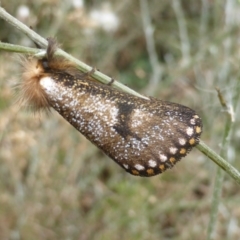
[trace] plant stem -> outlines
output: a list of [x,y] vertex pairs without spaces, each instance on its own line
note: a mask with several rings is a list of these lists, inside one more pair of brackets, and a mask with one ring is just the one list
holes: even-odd
[[[39,35],[31,29],[17,19],[12,16],[8,13],[1,7],[0,8],[0,17],[24,33],[31,39],[40,46],[45,49],[46,49],[48,45],[48,41]],[[63,57],[76,64],[80,71],[84,72],[88,72],[92,70],[92,67],[80,61],[67,53],[60,49],[57,49],[56,54]],[[127,92],[138,97],[140,97],[148,100],[149,98],[138,93],[117,81],[113,81],[112,85],[117,88],[125,92]],[[112,82],[112,78],[111,78],[97,70],[95,70],[93,74],[91,74],[92,77],[97,80],[103,83],[107,84]]]
[[149,57],[149,61],[151,65],[152,70],[152,74],[150,78],[148,88],[144,91],[147,93],[154,93],[154,92],[158,87],[160,80],[161,82],[162,74],[163,70],[159,61],[157,52],[154,39],[154,29],[151,23],[151,19],[150,14],[149,5],[147,0],[140,0],[140,4],[142,21],[143,29],[144,31],[146,44]]
[[202,141],[200,140],[199,144],[195,147],[214,162],[222,169],[226,172],[239,184],[240,184],[240,172],[235,168],[228,162],[223,158],[220,156],[210,148]]
[[[223,172],[221,168],[218,168],[216,174],[215,178],[215,182],[213,192],[212,206],[211,207],[210,218],[208,228],[208,240],[214,239],[214,235],[218,214],[218,210],[220,202],[222,190],[222,186],[224,178],[224,170]],[[224,134],[222,144],[222,148],[220,154],[220,156],[226,157],[227,148],[229,140],[229,136],[231,131],[232,123],[230,116],[228,114],[226,122]],[[232,172],[231,168],[232,166],[227,162],[225,162],[229,165],[229,169],[227,166],[227,169],[231,171]],[[225,167],[223,169],[227,172],[228,172]]]
[[181,40],[181,47],[182,55],[184,62],[185,66],[189,64],[190,62],[191,57],[190,54],[190,46],[191,46],[189,41],[188,34],[185,17],[184,18],[184,13],[182,8],[181,1],[177,0],[172,0],[172,4],[176,17],[178,23],[180,40]]
[[4,50],[6,51],[19,53],[28,54],[37,54],[43,50],[32,48],[26,47],[18,45],[11,44],[7,43],[0,42],[0,50]]

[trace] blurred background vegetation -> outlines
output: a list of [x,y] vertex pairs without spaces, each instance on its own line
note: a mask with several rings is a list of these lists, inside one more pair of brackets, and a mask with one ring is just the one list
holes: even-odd
[[[15,103],[15,95],[14,84],[20,81],[19,55],[0,51],[0,239],[20,240],[63,239],[75,240],[102,239],[120,240],[125,239],[137,240],[174,239],[178,240],[195,239],[206,239],[216,166],[208,159],[195,149],[171,170],[152,178],[139,178],[127,174],[54,112],[49,115],[36,116],[19,108]],[[196,110],[203,119],[204,127],[203,140],[216,151],[220,151],[226,116],[218,99],[215,87],[220,89],[228,105],[232,106],[235,117],[227,157],[236,168],[240,169],[239,155],[240,151],[239,107],[240,17],[240,3],[236,0],[201,0],[197,1],[179,0],[125,0],[121,1],[113,0],[74,0],[70,1],[50,0],[39,1],[21,0],[4,0],[0,2],[8,12],[22,21],[44,37],[55,36],[62,45],[62,48],[77,58],[142,93],[186,105]],[[222,196],[214,239],[240,239],[240,203],[239,186],[227,176],[224,180]],[[33,41],[0,19],[0,41],[35,47]]]

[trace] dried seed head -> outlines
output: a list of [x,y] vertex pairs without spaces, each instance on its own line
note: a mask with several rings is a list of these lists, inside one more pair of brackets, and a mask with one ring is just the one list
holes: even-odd
[[[172,167],[194,147],[197,145],[202,131],[202,125],[201,120],[194,110],[181,105],[152,98],[148,100],[137,97],[117,90],[107,85],[102,84],[86,79],[86,74],[79,73],[71,64],[65,63],[61,65],[61,59],[50,57],[48,60],[34,61],[35,68],[40,65],[41,71],[35,74],[29,74],[32,80],[32,84],[40,94],[34,93],[34,97],[29,97],[27,90],[23,90],[26,96],[27,101],[32,101],[36,108],[48,107],[52,107],[89,140],[104,152],[128,172],[134,175],[143,176],[152,176],[160,173]],[[29,85],[28,80],[24,77],[22,86]],[[36,98],[45,98],[41,100]],[[24,76],[28,73],[24,72]]]

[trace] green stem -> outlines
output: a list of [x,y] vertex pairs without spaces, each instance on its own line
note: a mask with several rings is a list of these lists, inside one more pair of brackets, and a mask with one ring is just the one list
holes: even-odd
[[[214,239],[214,231],[217,221],[218,214],[218,210],[220,202],[222,190],[222,186],[224,178],[224,170],[223,172],[221,168],[218,168],[216,174],[214,187],[213,192],[212,206],[211,207],[210,218],[208,228],[208,240]],[[227,121],[226,121],[224,134],[222,144],[222,148],[220,154],[221,156],[225,157],[227,149],[229,136],[231,131],[232,123],[232,121],[229,115],[227,117]],[[227,162],[231,169],[232,166]],[[226,171],[224,168],[223,169]]]
[[222,169],[226,172],[239,184],[240,184],[240,172],[235,168],[228,162],[220,156],[210,148],[202,141],[200,140],[199,144],[195,147],[214,162]]
[[[48,45],[48,41],[39,35],[31,29],[17,19],[12,16],[8,13],[1,7],[0,8],[0,17],[24,33],[31,39],[40,46],[45,49],[46,49]],[[80,61],[69,54],[60,49],[59,48],[56,52],[57,55],[65,57],[67,59],[72,62],[76,64],[79,69],[83,72],[88,72],[92,70],[92,67]],[[112,85],[117,88],[125,92],[127,92],[138,97],[140,97],[149,100],[149,98],[138,93],[117,81],[113,81]],[[97,70],[91,75],[94,79],[95,79],[105,84],[111,83],[113,79]],[[29,53],[27,49],[26,53]]]
[[0,50],[2,50],[12,52],[27,54],[37,54],[41,52],[43,51],[40,49],[31,48],[18,45],[11,44],[7,43],[0,42]]

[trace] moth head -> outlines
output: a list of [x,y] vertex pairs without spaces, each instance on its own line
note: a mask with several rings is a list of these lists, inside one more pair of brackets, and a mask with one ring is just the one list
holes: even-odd
[[35,58],[32,57],[26,58],[22,61],[22,78],[21,82],[16,86],[19,90],[19,95],[17,100],[21,106],[29,108],[29,109],[35,111],[33,112],[39,111],[44,109],[49,110],[49,103],[46,95],[43,89],[40,84],[40,80],[47,74],[42,60],[39,60]]
[[76,72],[79,72],[75,66],[67,60],[61,57],[55,56],[56,51],[58,46],[55,40],[51,38],[48,39],[49,44],[46,52],[46,56],[41,59],[38,59],[34,57],[28,57],[23,59],[21,63],[22,67],[22,80],[17,86],[19,94],[17,101],[21,106],[26,107],[35,112],[43,110],[50,110],[50,104],[47,96],[43,88],[40,83],[41,79],[45,77],[51,77],[55,73],[59,73],[63,72],[69,74],[76,74]]

